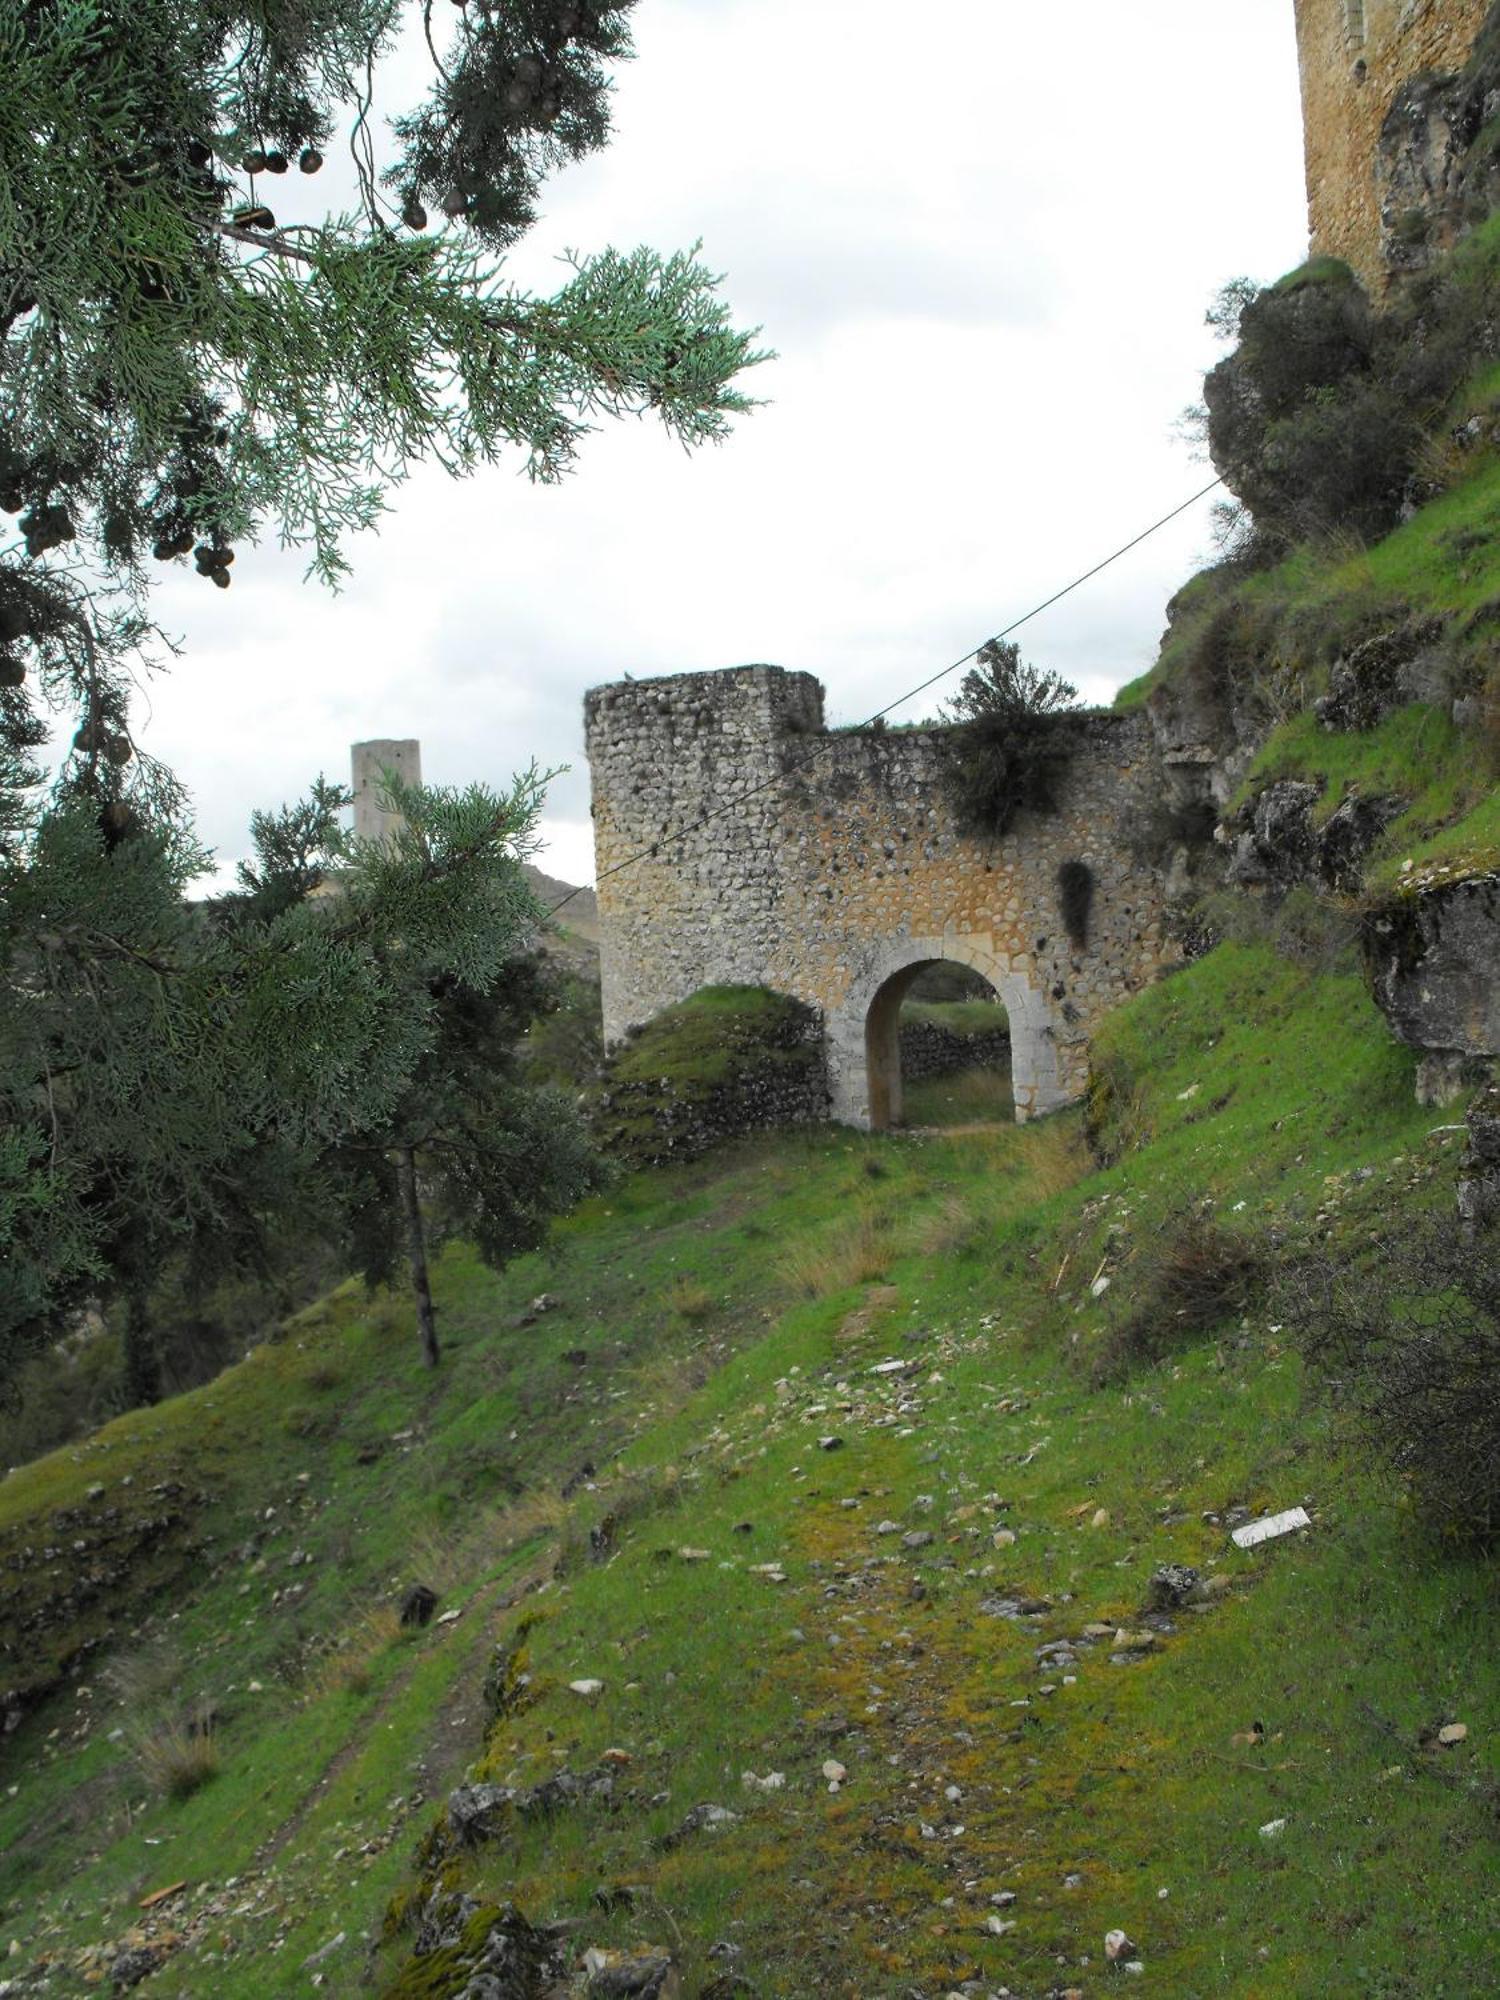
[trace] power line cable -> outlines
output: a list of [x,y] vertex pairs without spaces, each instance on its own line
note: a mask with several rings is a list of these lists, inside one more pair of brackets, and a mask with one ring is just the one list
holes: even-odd
[[[886,704],[853,728],[868,728],[971,662],[985,647],[1005,639],[1128,554],[1224,483],[1221,476],[1208,484],[1079,576],[962,656]],[[795,774],[815,759],[823,746],[821,740],[802,756],[769,777],[713,807],[697,819],[684,824],[600,872],[595,885],[657,853],[661,848],[698,830]],[[588,885],[579,885],[546,910],[549,917],[561,909]]]

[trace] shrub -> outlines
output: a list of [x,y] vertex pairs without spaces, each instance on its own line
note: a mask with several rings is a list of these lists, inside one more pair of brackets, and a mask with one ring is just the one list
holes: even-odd
[[1445,1545],[1470,1551],[1500,1545],[1500,1267],[1492,1234],[1466,1241],[1455,1221],[1444,1219],[1375,1268],[1359,1272],[1325,1258],[1299,1266],[1277,1303],[1374,1460],[1406,1487],[1421,1525]]
[[1268,551],[1343,531],[1375,538],[1395,525],[1407,495],[1419,498],[1452,478],[1453,452],[1433,441],[1452,437],[1453,397],[1480,365],[1500,354],[1500,234],[1492,218],[1432,268],[1407,281],[1377,316],[1347,266],[1320,258],[1249,300],[1241,286],[1211,320],[1222,331],[1238,330],[1239,346],[1206,377],[1202,423],[1215,465],[1254,518],[1256,540]]
[[869,1207],[843,1219],[817,1237],[798,1240],[785,1251],[777,1263],[778,1276],[794,1297],[817,1299],[860,1285],[883,1280],[906,1247],[904,1239],[898,1241],[893,1217],[883,1209]]
[[955,726],[944,782],[956,817],[963,830],[981,837],[1003,836],[1021,809],[1043,812],[1053,809],[1057,785],[1069,757],[1069,739],[1062,717],[1076,705],[1076,689],[1057,674],[1023,664],[1018,645],[995,640],[980,649],[976,665],[965,674],[944,715]]
[[1095,1367],[1098,1381],[1118,1380],[1136,1365],[1153,1363],[1210,1332],[1243,1309],[1251,1286],[1260,1269],[1260,1257],[1247,1239],[1223,1228],[1207,1213],[1194,1211],[1166,1220],[1152,1247],[1135,1266],[1123,1315],[1112,1322]]

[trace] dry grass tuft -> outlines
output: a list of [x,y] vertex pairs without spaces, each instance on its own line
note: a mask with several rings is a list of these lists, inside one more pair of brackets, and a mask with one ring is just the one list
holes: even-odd
[[1261,1254],[1249,1240],[1220,1226],[1209,1214],[1191,1211],[1170,1219],[1156,1242],[1137,1265],[1124,1316],[1113,1321],[1094,1369],[1099,1382],[1119,1381],[1135,1366],[1156,1362],[1211,1331],[1239,1311],[1262,1268]]
[[716,1302],[714,1295],[700,1282],[682,1273],[675,1279],[668,1293],[668,1305],[679,1318],[690,1323],[700,1323],[712,1313]]
[[536,1489],[523,1494],[505,1508],[486,1530],[486,1541],[490,1547],[509,1553],[534,1541],[560,1535],[569,1517],[570,1505],[553,1489]]
[[924,1217],[916,1238],[916,1248],[925,1255],[937,1258],[953,1257],[974,1248],[985,1230],[985,1219],[970,1200],[956,1193],[950,1193],[942,1198],[935,1209]]
[[173,1647],[160,1642],[117,1657],[105,1668],[101,1677],[121,1706],[137,1714],[152,1710],[168,1699],[181,1684],[183,1660]]
[[315,1699],[332,1695],[363,1696],[369,1692],[374,1680],[374,1668],[381,1655],[410,1635],[410,1628],[403,1628],[396,1607],[383,1604],[366,1612],[324,1657],[313,1678],[311,1691]]
[[1040,1201],[1066,1192],[1095,1168],[1083,1132],[1075,1120],[1055,1117],[1027,1126],[1024,1161],[1028,1193]]
[[136,1763],[144,1782],[157,1793],[179,1801],[192,1795],[217,1774],[220,1762],[212,1715],[206,1707],[200,1707],[185,1719],[168,1718],[136,1731],[133,1746]]
[[784,1253],[776,1266],[781,1280],[794,1296],[813,1299],[886,1278],[907,1245],[888,1214],[871,1206],[845,1219],[816,1239],[798,1243]]
[[695,1352],[682,1353],[666,1349],[649,1355],[631,1371],[629,1382],[631,1396],[639,1399],[638,1407],[643,1412],[665,1415],[679,1408],[687,1398],[706,1383],[712,1370],[710,1361],[705,1355]]

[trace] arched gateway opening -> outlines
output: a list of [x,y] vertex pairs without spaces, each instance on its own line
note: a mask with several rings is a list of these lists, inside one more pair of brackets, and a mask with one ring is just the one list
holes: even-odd
[[1077,1097],[1075,1036],[1065,1015],[1033,981],[1031,961],[999,952],[990,937],[951,932],[928,938],[896,938],[870,954],[842,1002],[826,1017],[834,1116],[846,1123],[880,1131],[902,1122],[901,1024],[903,1007],[921,979],[938,964],[951,964],[979,975],[1004,1011],[1009,1032],[1011,1077],[1015,1119],[1020,1122],[1053,1110]]
[[983,975],[953,960],[917,961],[888,978],[872,1000],[865,1026],[871,1129],[991,1121],[1014,1117],[1009,1019],[997,990]]

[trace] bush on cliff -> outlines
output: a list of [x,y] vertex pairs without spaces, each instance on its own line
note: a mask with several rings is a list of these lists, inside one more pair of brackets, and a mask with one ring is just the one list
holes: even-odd
[[1500,357],[1500,218],[1492,217],[1376,314],[1353,271],[1335,259],[1318,258],[1256,294],[1236,280],[1209,314],[1210,323],[1236,334],[1238,346],[1205,378],[1202,426],[1214,465],[1253,518],[1255,542],[1263,553],[1274,556],[1303,540],[1343,533],[1376,538],[1395,526],[1408,502],[1420,502],[1445,485],[1440,444],[1453,423],[1455,395],[1477,370]]

